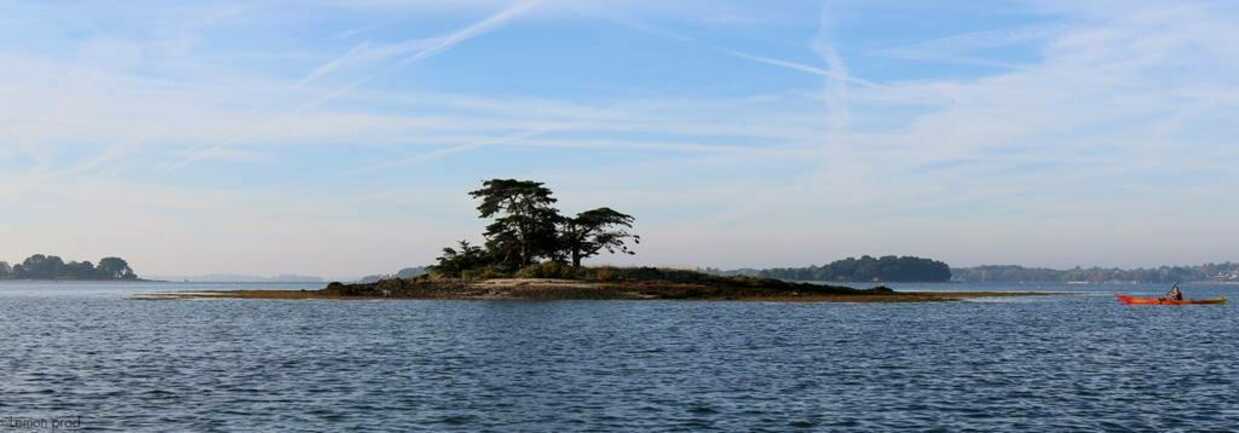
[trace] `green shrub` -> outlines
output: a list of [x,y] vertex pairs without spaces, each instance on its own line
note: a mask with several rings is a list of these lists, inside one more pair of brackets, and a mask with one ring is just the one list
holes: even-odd
[[622,268],[609,266],[593,268],[585,268],[578,272],[579,278],[604,282],[633,281],[662,281],[680,283],[707,283],[719,281],[720,278],[690,270],[648,267],[628,267]]
[[326,293],[337,295],[343,295],[346,289],[346,287],[343,283],[339,282],[330,282],[325,289]]
[[502,270],[495,266],[486,266],[478,268],[462,270],[460,273],[460,278],[467,280],[480,280],[511,277],[511,274]]
[[578,274],[577,269],[570,265],[549,261],[528,266],[517,272],[516,276],[520,278],[544,278],[573,279],[577,278]]
[[616,268],[607,266],[609,267],[590,268],[585,270],[591,275],[587,275],[585,278],[601,282],[610,282],[618,280],[620,275]]
[[397,293],[405,288],[405,280],[398,278],[392,278],[390,279],[386,279],[376,283],[375,287],[379,292],[386,291],[392,293]]

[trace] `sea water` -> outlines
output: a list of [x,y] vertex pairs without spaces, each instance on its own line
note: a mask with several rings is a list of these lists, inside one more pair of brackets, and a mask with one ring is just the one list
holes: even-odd
[[[963,285],[895,285],[904,290],[1053,290],[1065,295],[942,303],[880,304],[639,301],[280,301],[258,300],[142,301],[128,299],[137,293],[252,288],[314,289],[319,285],[202,285],[135,283],[34,283],[0,282],[0,430],[60,420],[66,431],[767,431],[829,430],[836,431],[934,430],[943,431],[1234,431],[1239,428],[1239,318],[1235,306],[1133,307],[1118,305],[1111,293],[1155,293],[1149,286]],[[1239,286],[1184,285],[1188,297],[1236,296]]]

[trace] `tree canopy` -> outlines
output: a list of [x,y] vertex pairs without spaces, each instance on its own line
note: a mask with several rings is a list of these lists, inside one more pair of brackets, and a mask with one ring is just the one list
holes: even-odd
[[555,259],[558,252],[556,227],[561,221],[558,211],[553,206],[557,200],[552,196],[552,192],[540,182],[505,179],[494,179],[483,182],[483,188],[469,193],[472,197],[481,201],[477,208],[481,218],[493,218],[493,222],[486,228],[487,249],[504,263],[520,267],[526,266],[541,258]]
[[610,253],[636,254],[626,245],[626,240],[632,239],[634,244],[639,244],[640,236],[628,232],[635,221],[635,217],[604,207],[579,213],[576,217],[563,219],[561,240],[563,248],[567,251],[573,265],[579,267],[582,259],[594,256],[605,250]]
[[483,182],[481,189],[469,192],[470,196],[480,201],[477,207],[480,218],[491,220],[483,234],[486,241],[482,248],[463,241],[456,247],[445,248],[436,265],[430,270],[442,274],[460,277],[465,271],[488,268],[504,272],[512,272],[541,262],[568,263],[578,268],[584,259],[595,256],[604,251],[612,253],[634,254],[627,242],[639,243],[639,236],[630,232],[635,222],[635,218],[607,207],[584,211],[573,217],[563,217],[555,206],[558,200],[553,196],[553,192],[541,182],[511,179],[492,179]]
[[74,261],[66,262],[60,257],[53,255],[36,254],[29,257],[19,264],[11,265],[5,262],[0,262],[0,279],[49,280],[135,280],[139,277],[124,259],[117,257],[106,257],[100,260],[98,267],[89,261]]

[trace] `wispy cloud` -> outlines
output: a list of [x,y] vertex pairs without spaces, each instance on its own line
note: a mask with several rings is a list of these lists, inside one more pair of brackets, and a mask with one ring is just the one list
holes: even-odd
[[862,79],[841,74],[826,68],[793,61],[754,54],[711,44],[694,37],[664,29],[629,17],[617,16],[603,16],[603,18],[622,26],[648,34],[702,47],[702,48],[739,59],[829,78],[849,82],[853,84],[869,87],[881,87],[879,84]]
[[413,165],[435,160],[451,155],[477,150],[489,146],[503,145],[529,139],[550,131],[548,128],[539,128],[505,136],[495,139],[466,143],[399,158],[363,168],[356,172],[365,173],[395,167]]
[[976,52],[990,50],[1020,45],[1029,45],[1042,43],[1068,29],[1060,24],[1044,24],[1011,29],[970,32],[901,46],[886,48],[876,51],[878,55],[901,59],[925,62],[952,63],[992,67],[1008,69],[1019,69],[1024,66],[1010,61],[996,60]]

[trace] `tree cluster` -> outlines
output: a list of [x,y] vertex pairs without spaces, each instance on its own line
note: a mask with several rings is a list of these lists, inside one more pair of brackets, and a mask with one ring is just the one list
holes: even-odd
[[610,253],[635,254],[628,246],[628,242],[639,243],[640,237],[630,232],[636,219],[631,216],[606,207],[585,211],[572,216],[563,216],[555,206],[557,200],[550,189],[540,182],[511,179],[494,179],[483,182],[481,189],[470,192],[470,196],[479,201],[477,209],[480,217],[491,221],[484,231],[485,245],[474,245],[466,241],[444,249],[431,271],[441,275],[460,276],[469,270],[489,269],[499,273],[511,272],[544,262],[567,264],[579,268],[583,260],[605,251]]
[[761,277],[803,281],[858,281],[909,282],[948,282],[952,276],[950,267],[942,262],[926,258],[887,256],[876,258],[866,255],[859,258],[849,258],[824,265],[801,268],[778,268],[762,270],[756,274]]
[[36,254],[25,259],[22,263],[10,266],[7,262],[0,261],[0,279],[45,280],[137,280],[138,276],[124,259],[117,257],[107,257],[100,260],[97,266],[89,261],[75,261],[65,262],[62,258],[52,255]]

